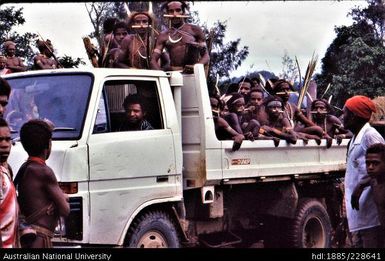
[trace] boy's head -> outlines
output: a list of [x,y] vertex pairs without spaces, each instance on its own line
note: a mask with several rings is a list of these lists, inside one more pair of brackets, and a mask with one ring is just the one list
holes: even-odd
[[263,90],[259,88],[252,88],[250,92],[250,101],[249,101],[251,105],[256,106],[261,106],[263,104],[264,94]]
[[280,115],[283,109],[283,102],[281,98],[276,96],[270,96],[266,98],[264,102],[265,108],[266,111],[269,116],[269,117],[278,118]]
[[243,79],[238,82],[238,86],[239,86],[238,92],[246,96],[249,95],[252,85],[252,83],[250,79],[249,78],[245,78]]
[[20,134],[20,139],[24,149],[25,149],[29,156],[41,156],[45,153],[46,160],[50,156],[51,149],[52,129],[48,123],[42,120],[35,119],[27,122],[21,127]]
[[11,135],[10,130],[6,121],[2,118],[0,118],[0,164],[5,163],[7,160],[11,150]]
[[232,95],[230,99],[228,100],[226,104],[230,112],[237,113],[242,113],[244,110],[245,105],[245,101],[244,96],[240,93],[232,93]]
[[380,176],[385,175],[385,144],[379,143],[377,143],[372,145],[367,149],[366,156],[366,167],[368,175],[373,178],[376,178]]
[[115,40],[120,44],[124,38],[128,35],[128,31],[127,24],[125,22],[121,21],[116,23],[113,31],[114,37]]

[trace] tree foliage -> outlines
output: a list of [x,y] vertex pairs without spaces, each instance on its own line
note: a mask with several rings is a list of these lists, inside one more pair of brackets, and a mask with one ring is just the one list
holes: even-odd
[[357,7],[352,10],[350,14],[353,18],[354,22],[352,26],[342,26],[335,29],[337,36],[329,47],[322,61],[322,73],[316,77],[319,84],[319,94],[323,94],[328,84],[332,84],[326,96],[333,95],[333,102],[337,106],[341,108],[344,104],[347,98],[357,94],[366,95],[372,98],[381,95],[385,92],[385,51],[383,39],[383,23],[385,15],[385,9],[380,0],[370,0],[367,8],[361,9]]
[[211,86],[215,84],[216,78],[217,73],[220,78],[229,77],[231,72],[237,69],[247,57],[249,53],[248,46],[240,47],[241,38],[227,42],[224,41],[226,32],[227,26],[226,22],[217,21],[207,34],[211,42],[210,63],[210,69],[208,79],[208,85]]
[[[38,37],[38,35],[34,33],[28,32],[21,35],[15,31],[13,27],[22,25],[26,22],[23,13],[23,8],[16,8],[11,6],[0,9],[0,43],[3,43],[7,40],[11,40],[16,43],[16,56],[22,57],[30,67],[33,63],[33,58],[35,55],[35,53],[31,46],[34,46]],[[75,59],[67,55],[62,56],[64,57],[57,57],[61,64],[66,68],[70,68],[77,67],[81,64],[85,64],[81,58],[77,58]]]
[[0,9],[0,44],[7,40],[11,40],[16,43],[17,47],[16,54],[17,56],[24,57],[27,61],[32,59],[34,53],[31,47],[30,47],[33,42],[34,44],[34,39],[37,38],[37,35],[33,33],[24,33],[22,36],[12,29],[16,26],[22,25],[26,22],[23,16],[23,8],[16,9],[15,7],[7,7]]
[[90,3],[85,3],[85,6],[87,10],[88,14],[88,15],[93,26],[94,30],[90,35],[91,38],[95,38],[97,41],[99,46],[102,46],[103,24],[106,18],[111,17],[117,17],[122,14],[122,9],[118,7],[112,2],[94,2]]

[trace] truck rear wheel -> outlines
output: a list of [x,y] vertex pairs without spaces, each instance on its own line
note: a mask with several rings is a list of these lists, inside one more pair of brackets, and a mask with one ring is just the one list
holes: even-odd
[[331,244],[331,233],[332,229],[330,219],[328,214],[326,210],[322,204],[318,201],[314,199],[307,199],[299,203],[297,209],[295,218],[289,222],[288,238],[289,242],[289,246],[299,248],[329,248]]
[[125,246],[133,248],[180,248],[180,242],[177,230],[175,225],[171,218],[167,213],[159,211],[152,211],[146,213],[133,222],[126,239]]

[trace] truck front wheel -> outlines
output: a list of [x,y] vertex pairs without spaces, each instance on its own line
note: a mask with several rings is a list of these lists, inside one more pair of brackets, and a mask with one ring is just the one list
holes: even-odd
[[288,239],[290,247],[305,248],[329,248],[331,243],[331,233],[332,229],[330,220],[327,212],[322,204],[318,200],[312,199],[306,199],[301,202],[298,206],[295,218],[290,222]]
[[180,242],[177,230],[175,225],[171,218],[167,213],[159,211],[152,211],[146,213],[141,216],[135,221],[133,223],[129,230],[125,243],[125,246],[133,248],[180,248]]

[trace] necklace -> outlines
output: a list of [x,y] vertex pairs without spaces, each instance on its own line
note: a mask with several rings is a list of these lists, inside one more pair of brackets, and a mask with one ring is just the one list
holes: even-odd
[[[169,34],[168,38],[170,42],[174,44],[175,43],[177,43],[181,41],[183,37],[183,33],[181,31],[181,30],[185,24],[184,22],[180,27],[176,28],[171,28],[171,30],[175,31],[171,34]],[[180,38],[175,40],[173,39],[172,39],[171,35],[174,36],[177,34],[178,33],[182,34],[182,36],[180,36]]]
[[143,47],[145,48],[146,47],[144,42],[142,38],[141,38],[139,34],[136,34],[136,38],[138,38],[140,42],[140,46],[138,47],[137,52],[142,59],[147,59],[147,55],[143,55],[140,51],[140,48]]

